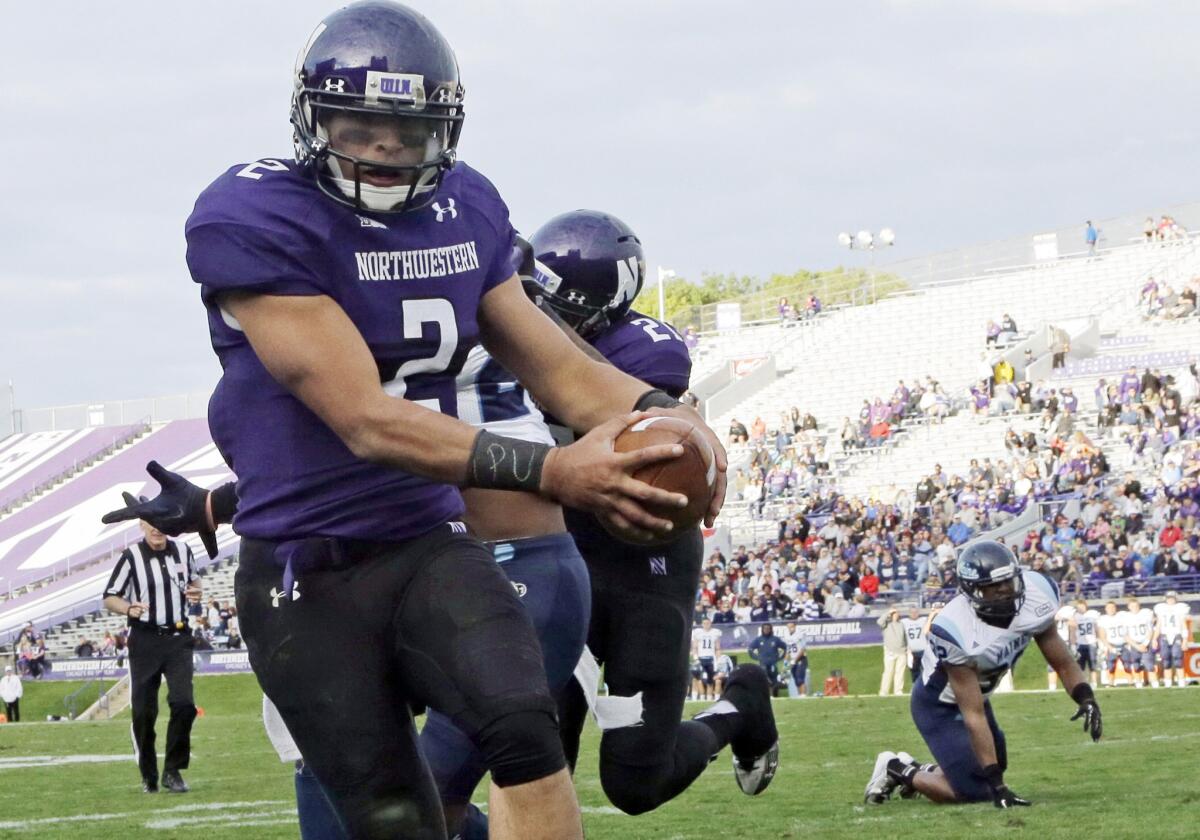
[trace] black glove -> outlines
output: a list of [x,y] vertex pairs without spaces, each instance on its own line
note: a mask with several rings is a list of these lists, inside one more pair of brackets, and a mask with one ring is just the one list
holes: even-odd
[[997,763],[984,768],[983,774],[986,778],[991,789],[994,807],[1005,809],[1031,806],[1031,802],[1018,796],[1004,783],[1002,778],[1003,772]]
[[1070,695],[1079,705],[1077,712],[1070,718],[1071,722],[1082,718],[1084,732],[1090,734],[1094,742],[1099,741],[1102,735],[1102,721],[1101,712],[1091,687],[1086,682],[1078,684]]
[[161,486],[160,494],[152,500],[141,501],[127,492],[121,493],[127,507],[106,513],[102,518],[104,525],[135,519],[143,520],[165,534],[178,537],[182,533],[198,533],[210,558],[215,558],[217,551],[216,533],[208,528],[207,502],[209,491],[192,483],[178,474],[168,471],[155,461],[147,463],[147,471]]

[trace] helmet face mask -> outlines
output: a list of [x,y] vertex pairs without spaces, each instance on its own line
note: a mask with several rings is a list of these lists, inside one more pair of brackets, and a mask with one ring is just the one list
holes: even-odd
[[325,195],[357,210],[376,212],[403,212],[430,204],[445,173],[454,166],[463,117],[463,92],[453,51],[429,21],[409,8],[383,0],[372,0],[350,6],[327,17],[317,28],[297,59],[291,113],[297,160],[308,169]]
[[957,573],[960,591],[969,599],[977,616],[984,621],[1004,623],[1010,622],[1018,613],[1025,600],[1025,588],[1020,566],[1014,554],[1003,544],[992,541],[981,541],[965,548],[957,561]]

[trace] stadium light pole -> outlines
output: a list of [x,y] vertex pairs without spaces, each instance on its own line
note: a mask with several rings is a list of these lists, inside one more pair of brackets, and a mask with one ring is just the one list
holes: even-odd
[[10,400],[10,412],[11,434],[17,434],[17,412],[15,404],[15,392],[14,383],[11,379],[7,381]]
[[657,268],[658,286],[659,320],[665,322],[665,280],[677,277],[676,271],[659,266]]
[[837,239],[839,244],[851,250],[866,250],[869,254],[869,265],[868,270],[872,288],[872,303],[877,299],[875,271],[875,251],[880,247],[889,247],[895,244],[895,231],[889,227],[884,227],[876,235],[867,229],[859,230],[855,235],[845,232],[839,233]]

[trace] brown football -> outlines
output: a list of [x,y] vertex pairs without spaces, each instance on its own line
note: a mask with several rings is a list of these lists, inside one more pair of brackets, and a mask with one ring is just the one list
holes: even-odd
[[606,526],[613,535],[626,542],[647,545],[669,542],[685,531],[699,525],[711,502],[716,474],[715,458],[711,446],[696,425],[686,419],[670,416],[653,416],[635,422],[616,438],[613,448],[620,453],[658,445],[681,444],[685,453],[674,459],[657,462],[641,467],[632,474],[635,478],[658,488],[686,495],[689,503],[684,509],[646,504],[646,509],[654,516],[673,521],[674,529],[668,537],[646,542]]

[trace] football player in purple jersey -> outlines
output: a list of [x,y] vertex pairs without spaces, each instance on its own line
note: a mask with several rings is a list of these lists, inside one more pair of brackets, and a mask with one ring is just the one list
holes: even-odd
[[[435,787],[418,749],[409,706],[428,706],[448,716],[480,748],[494,783],[490,812],[492,837],[580,838],[581,828],[533,627],[491,553],[467,532],[458,487],[526,491],[593,513],[616,527],[649,537],[669,534],[670,524],[647,513],[646,503],[684,505],[684,499],[632,479],[636,467],[682,454],[676,445],[615,454],[611,441],[645,408],[700,419],[662,390],[585,356],[530,303],[508,265],[514,236],[506,206],[488,180],[455,158],[465,100],[453,51],[427,19],[399,4],[374,0],[348,6],[323,20],[302,49],[295,69],[292,114],[297,159],[268,158],[231,168],[202,193],[186,226],[188,266],[207,307],[212,343],[224,371],[208,409],[213,439],[238,478],[235,529],[243,538],[235,596],[254,673],[355,838],[443,838],[445,829]],[[455,419],[455,378],[469,350],[479,342],[560,420],[584,435],[575,445],[557,448],[477,430]],[[718,459],[718,490],[707,519],[715,518],[723,495],[725,458],[717,438],[705,428]]]
[[[592,613],[587,652],[602,664],[609,697],[596,697],[595,686],[585,685],[599,674],[587,661],[576,671],[579,681],[559,706],[569,761],[574,767],[581,729],[589,704],[601,727],[600,776],[604,791],[614,805],[632,815],[653,810],[686,790],[725,745],[731,745],[736,779],[745,794],[758,794],[770,783],[778,764],[778,738],[770,701],[770,680],[758,665],[740,666],[729,675],[721,700],[692,720],[681,721],[688,680],[692,616],[704,545],[699,527],[654,547],[634,546],[612,537],[589,511],[567,507],[566,524],[588,566],[592,584]],[[530,256],[520,274],[532,299],[555,313],[588,349],[618,369],[678,398],[688,387],[692,363],[685,343],[671,326],[629,308],[644,282],[645,262],[641,241],[625,223],[610,214],[580,209],[554,217],[530,236]],[[640,708],[629,712],[635,697],[641,697]]]

